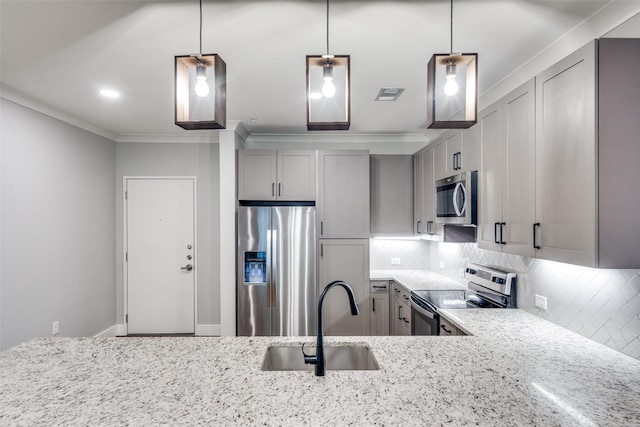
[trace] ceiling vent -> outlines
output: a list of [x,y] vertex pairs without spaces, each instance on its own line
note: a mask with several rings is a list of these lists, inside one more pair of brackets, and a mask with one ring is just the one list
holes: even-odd
[[375,99],[377,101],[396,101],[401,94],[402,94],[405,89],[403,88],[381,88],[377,95]]

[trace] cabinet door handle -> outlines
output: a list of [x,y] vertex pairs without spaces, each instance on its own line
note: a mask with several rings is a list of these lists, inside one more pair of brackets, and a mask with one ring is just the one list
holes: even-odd
[[421,234],[421,221],[419,221],[421,220],[417,221],[416,228],[418,234]]
[[536,240],[537,234],[537,228],[539,228],[541,224],[542,223],[534,223],[533,226],[533,248],[536,249],[541,249],[541,248],[537,242],[537,238]]
[[427,224],[427,234],[429,235],[433,235],[433,221],[428,221]]
[[407,318],[403,317],[402,320],[406,323],[410,323],[410,322]]
[[320,234],[322,235],[324,234],[323,230],[324,231],[323,221],[321,221],[320,224]]
[[441,329],[445,331],[447,334],[451,334],[452,332],[451,330],[447,330],[447,329],[443,323],[441,326]]
[[275,183],[272,183],[272,196],[275,196]]
[[322,259],[323,255],[323,251],[324,253],[323,248],[324,246],[321,242],[320,249],[320,256]]
[[458,153],[454,153],[453,156],[453,170],[457,170],[456,162],[457,154]]
[[375,312],[375,299],[372,299],[372,311]]
[[387,287],[386,285],[373,285],[372,287],[375,289],[385,289],[386,291]]
[[499,222],[495,222],[494,225],[494,243],[499,244],[500,244],[500,241],[498,239],[498,233],[497,229],[500,224]]
[[280,183],[278,183],[278,196],[281,196],[281,190],[282,184]]
[[506,245],[506,243],[504,240],[504,234],[505,234],[504,230],[506,227],[506,223],[504,222],[503,221],[500,225],[500,242],[502,245]]
[[401,314],[402,312],[402,305],[399,305],[398,308],[398,320],[402,320],[403,318]]

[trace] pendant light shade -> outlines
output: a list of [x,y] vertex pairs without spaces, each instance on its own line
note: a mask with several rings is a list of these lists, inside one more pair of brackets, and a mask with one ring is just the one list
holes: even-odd
[[217,54],[208,54],[206,55],[188,55],[175,57],[175,124],[187,130],[200,129],[225,129],[226,125],[226,64]]
[[428,64],[427,79],[427,128],[436,129],[469,128],[477,122],[477,53],[466,53],[464,54],[434,54]]
[[306,59],[307,107],[307,129],[311,131],[332,130],[348,130],[350,125],[350,57],[346,55],[339,56],[329,55],[308,55]]
[[478,96],[477,61],[477,53],[453,53],[453,0],[450,0],[450,54],[434,54],[428,64],[427,77],[427,128],[440,129],[469,128],[477,122],[477,100]]
[[309,131],[344,130],[348,130],[350,126],[350,55],[333,55],[329,53],[329,0],[326,0],[326,55],[306,55],[306,99],[307,127]]
[[198,55],[189,55],[175,56],[174,63],[174,73],[175,124],[187,130],[202,129],[226,129],[226,63],[216,54],[202,54],[202,0],[200,0],[200,50]]

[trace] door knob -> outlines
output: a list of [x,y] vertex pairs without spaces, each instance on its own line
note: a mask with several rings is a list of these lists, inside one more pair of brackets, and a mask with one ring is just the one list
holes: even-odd
[[188,272],[193,270],[193,266],[190,264],[185,265],[187,266],[181,267],[182,272],[183,271],[184,272]]

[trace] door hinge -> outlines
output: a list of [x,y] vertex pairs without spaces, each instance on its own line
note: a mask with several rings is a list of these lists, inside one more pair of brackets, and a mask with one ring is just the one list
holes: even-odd
[[128,314],[126,314],[125,317],[125,323],[128,323]]
[[124,197],[125,195],[125,200],[128,200],[128,191],[125,191]]
[[126,252],[125,255],[125,261],[128,262],[128,252]]

